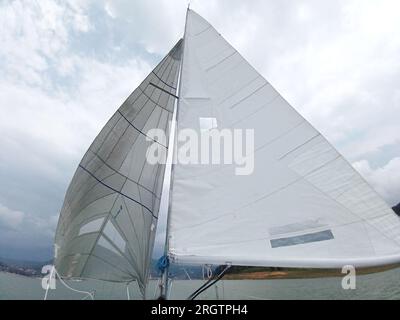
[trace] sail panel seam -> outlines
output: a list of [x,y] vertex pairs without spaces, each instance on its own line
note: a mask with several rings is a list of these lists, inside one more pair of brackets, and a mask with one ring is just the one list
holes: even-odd
[[108,185],[102,181],[100,180],[93,174],[88,170],[82,166],[80,164],[79,167],[86,172],[101,184],[106,187],[124,197],[140,205],[148,210],[155,219],[158,219],[158,217],[153,214],[152,210],[151,210],[145,205],[127,195]]

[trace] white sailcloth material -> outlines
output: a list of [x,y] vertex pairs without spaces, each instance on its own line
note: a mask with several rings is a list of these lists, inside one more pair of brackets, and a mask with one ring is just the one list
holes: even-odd
[[173,187],[169,229],[169,250],[172,260],[178,263],[209,264],[224,264],[256,266],[335,268],[350,264],[358,267],[383,265],[400,262],[400,227],[399,218],[353,168],[329,143],[326,139],[289,105],[267,81],[238,54],[209,23],[189,9],[187,19],[182,66],[180,99],[178,111],[178,131],[189,128],[201,131],[201,123],[205,119],[219,129],[254,129],[255,134],[254,173],[248,176],[235,176],[236,165],[216,165],[176,164],[173,173]]
[[[128,98],[112,117],[96,138],[83,158],[73,178],[66,195],[60,217],[56,234],[55,266],[59,274],[67,278],[88,278],[119,282],[126,282],[137,280],[143,292],[148,276],[149,268],[154,240],[165,168],[165,165],[150,165],[146,160],[146,151],[153,141],[147,141],[146,133],[152,128],[160,128],[168,132],[174,106],[181,55],[181,40]],[[168,140],[161,149],[167,152]]]

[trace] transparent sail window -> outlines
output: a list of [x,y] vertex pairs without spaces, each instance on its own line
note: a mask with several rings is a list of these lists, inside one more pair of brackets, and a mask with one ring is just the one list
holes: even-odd
[[105,238],[103,236],[99,238],[98,245],[106,249],[111,251],[116,254],[120,256],[122,256],[120,252]]
[[119,232],[112,223],[111,221],[108,221],[104,230],[104,233],[111,241],[117,248],[123,252],[125,252],[126,244],[126,242],[122,237]]
[[306,234],[298,236],[283,238],[270,240],[272,248],[275,248],[292,246],[310,243],[317,242],[332,240],[335,239],[331,230],[327,230],[325,231],[319,232]]
[[89,222],[81,227],[79,233],[79,235],[81,235],[99,231],[103,223],[104,219],[104,217],[97,219]]

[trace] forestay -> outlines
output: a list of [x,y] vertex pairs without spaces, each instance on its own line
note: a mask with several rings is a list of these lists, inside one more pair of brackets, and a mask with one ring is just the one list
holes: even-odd
[[206,21],[193,11],[189,9],[185,35],[180,99],[178,111],[178,132],[186,128],[194,129],[200,134],[205,118],[209,124],[209,128],[226,129],[255,129],[254,173],[243,177],[235,174],[236,164],[205,165],[176,163],[173,173],[173,186],[169,228],[169,250],[171,258],[177,263],[211,264],[227,264],[253,266],[305,267],[331,268],[351,264],[355,266],[375,266],[400,262],[400,227],[399,218],[341,155],[328,143],[326,139],[287,103],[270,84]]
[[80,163],[66,194],[56,234],[56,252],[55,265],[58,273],[66,278],[88,278],[119,282],[128,282],[137,280],[143,292],[147,280],[154,240],[165,168],[163,164],[151,165],[146,160],[146,151],[152,143],[160,143],[160,150],[167,152],[168,141],[153,141],[146,135],[150,129],[160,128],[168,134],[176,97],[176,89],[181,57],[181,40],[128,98],[112,117],[94,141]]

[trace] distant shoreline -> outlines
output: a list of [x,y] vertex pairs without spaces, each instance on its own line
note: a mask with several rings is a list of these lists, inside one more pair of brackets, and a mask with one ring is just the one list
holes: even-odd
[[[300,279],[323,278],[342,277],[345,275],[341,273],[341,270],[333,269],[291,269],[269,270],[251,270],[254,269],[260,269],[258,268],[250,268],[237,272],[235,272],[225,275],[223,279],[226,280],[267,280],[290,279]],[[356,271],[357,275],[363,275],[379,273],[395,269],[400,268],[400,264],[395,265],[391,265],[389,266],[357,269]]]

